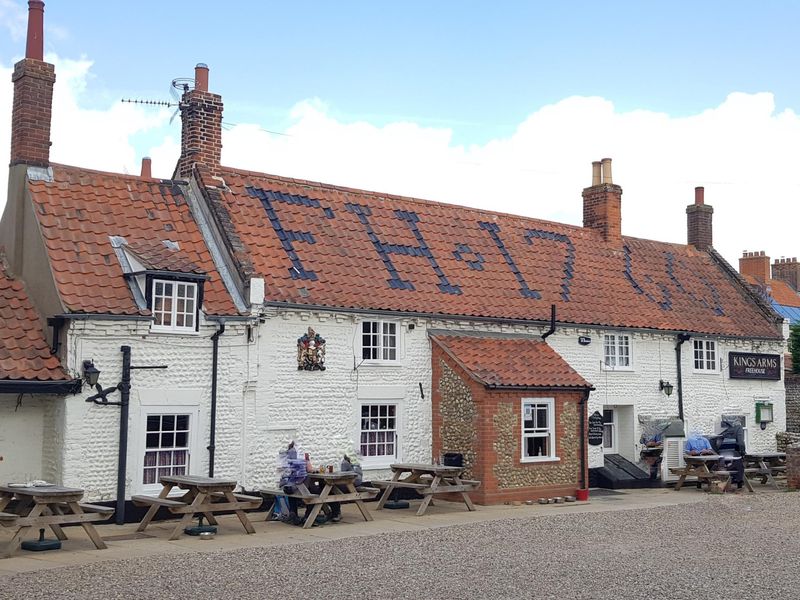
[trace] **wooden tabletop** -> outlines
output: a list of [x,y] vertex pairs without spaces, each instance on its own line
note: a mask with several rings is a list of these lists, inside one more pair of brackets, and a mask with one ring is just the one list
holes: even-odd
[[785,458],[787,453],[779,452],[763,452],[761,453],[746,453],[746,457],[759,458],[763,458],[767,459],[772,458]]
[[444,465],[418,464],[414,463],[396,463],[389,466],[394,471],[421,471],[431,473],[459,473],[463,471],[464,467]]
[[312,472],[306,474],[308,478],[329,481],[347,480],[356,479],[357,473],[353,471],[340,471],[331,473],[325,472],[326,473]]
[[714,462],[720,460],[721,456],[716,454],[696,455],[684,454],[684,460],[688,462],[690,461],[707,462]]
[[167,483],[182,486],[196,486],[200,487],[223,486],[229,486],[234,487],[238,484],[236,480],[231,480],[189,475],[176,475],[174,476],[164,476],[160,478],[162,484]]
[[84,495],[84,489],[71,488],[54,485],[48,486],[22,487],[6,485],[0,487],[0,493],[12,494],[22,496],[67,496]]

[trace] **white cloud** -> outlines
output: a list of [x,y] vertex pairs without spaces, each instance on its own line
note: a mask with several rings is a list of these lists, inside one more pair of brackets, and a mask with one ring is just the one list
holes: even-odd
[[[800,254],[795,234],[800,186],[793,167],[800,163],[800,119],[791,109],[776,113],[773,95],[732,93],[721,104],[694,115],[678,118],[646,110],[618,112],[611,101],[596,97],[571,97],[533,112],[510,137],[472,146],[454,145],[451,129],[426,127],[410,122],[398,122],[379,127],[366,122],[337,122],[323,102],[313,99],[298,103],[287,117],[291,123],[285,136],[270,134],[251,124],[238,125],[223,133],[223,163],[252,170],[467,205],[580,225],[582,218],[581,190],[591,183],[591,161],[612,156],[615,182],[623,186],[623,234],[682,243],[686,240],[685,207],[693,202],[695,185],[706,186],[706,201],[714,207],[714,245],[735,265],[743,249],[764,250],[774,258]],[[179,121],[168,127],[171,111],[118,103],[92,110],[82,108],[91,61],[48,58],[56,63],[57,75],[51,154],[53,161],[111,171],[138,172],[141,151],[152,156],[155,176],[170,177],[179,152]],[[11,83],[0,90],[0,139],[9,140]],[[8,141],[0,143],[0,162],[7,164]],[[10,80],[10,69],[0,66],[0,82]]]
[[13,0],[0,0],[0,23],[8,32],[12,40],[17,41],[24,38],[27,27],[27,10],[19,3]]

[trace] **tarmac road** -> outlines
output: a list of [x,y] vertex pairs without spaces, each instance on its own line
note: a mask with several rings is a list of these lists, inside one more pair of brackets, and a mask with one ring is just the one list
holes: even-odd
[[1,582],[0,598],[25,600],[138,598],[147,599],[231,598],[245,600],[326,598],[332,599],[440,598],[450,600],[465,598],[656,599],[747,599],[800,597],[800,493],[709,496],[699,503],[644,509],[499,520],[427,530],[347,538],[339,540],[208,553],[154,556],[14,575]]

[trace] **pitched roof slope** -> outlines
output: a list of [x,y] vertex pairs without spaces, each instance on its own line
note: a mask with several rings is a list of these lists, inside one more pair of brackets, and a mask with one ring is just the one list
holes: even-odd
[[209,278],[204,287],[204,309],[210,314],[238,314],[218,273],[184,196],[185,188],[173,182],[102,172],[73,167],[53,165],[53,181],[29,181],[28,186],[33,200],[58,290],[63,303],[70,312],[128,315],[149,314],[148,310],[140,310],[136,304],[108,236],[121,236],[141,252],[150,249],[149,257],[156,258],[152,251],[166,240],[178,243],[180,263],[206,272]]
[[[228,188],[220,195],[227,210],[228,231],[246,246],[253,271],[265,279],[268,302],[509,319],[548,320],[550,303],[557,304],[559,322],[607,326],[651,328],[736,336],[779,338],[778,328],[733,277],[708,253],[683,245],[625,237],[623,249],[605,244],[596,232],[580,227],[457,206],[223,168],[222,176]],[[205,177],[207,186],[216,186],[218,181]]]
[[0,380],[51,381],[66,381],[70,379],[62,368],[57,358],[51,355],[49,347],[41,331],[41,324],[21,282],[14,279],[0,265]]
[[487,387],[516,387],[525,388],[548,387],[593,388],[588,382],[565,362],[563,358],[544,341],[530,337],[449,335],[431,335],[432,341],[440,347],[475,379]]

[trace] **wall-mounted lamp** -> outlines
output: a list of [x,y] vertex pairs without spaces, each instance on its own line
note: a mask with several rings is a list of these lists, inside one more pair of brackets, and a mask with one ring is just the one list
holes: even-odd
[[663,391],[668,398],[672,394],[674,387],[669,381],[660,380],[659,385],[659,390]]
[[83,360],[83,372],[84,378],[87,384],[91,387],[96,386],[99,380],[100,372],[95,366],[92,360]]

